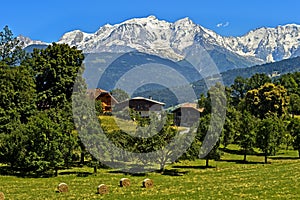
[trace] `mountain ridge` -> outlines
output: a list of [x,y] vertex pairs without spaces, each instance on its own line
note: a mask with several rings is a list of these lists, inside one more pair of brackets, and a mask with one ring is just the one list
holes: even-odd
[[245,34],[237,37],[229,36],[222,36],[213,31],[194,23],[192,20],[187,17],[178,20],[173,23],[163,20],[159,20],[153,15],[144,18],[135,18],[113,25],[107,24],[101,27],[94,33],[86,33],[79,30],[75,30],[64,34],[57,43],[66,43],[79,49],[83,50],[84,53],[112,52],[121,53],[126,53],[132,51],[137,51],[166,58],[177,61],[184,60],[188,48],[193,48],[193,44],[199,44],[212,56],[217,56],[213,59],[216,63],[220,57],[224,59],[218,66],[221,72],[230,69],[247,67],[259,64],[278,61],[289,58],[300,56],[300,25],[292,24],[280,25],[274,28],[263,27],[252,30]]

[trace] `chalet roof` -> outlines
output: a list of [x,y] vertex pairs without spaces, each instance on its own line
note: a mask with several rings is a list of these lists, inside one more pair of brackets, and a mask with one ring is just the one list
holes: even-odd
[[204,111],[204,108],[198,108],[198,107],[197,103],[185,103],[178,105],[178,107],[177,107],[173,110],[171,111],[174,112],[175,112],[179,109],[184,108],[188,108],[196,110],[201,113]]
[[95,99],[101,95],[103,94],[107,94],[111,96],[111,97],[114,102],[118,102],[108,91],[98,88],[94,88],[96,89],[87,89],[86,93],[87,93],[88,96],[94,99]]
[[86,92],[88,96],[89,94],[89,96],[94,98],[94,99],[98,97],[101,93],[108,93],[108,91],[98,88],[94,88],[96,89],[87,89],[87,91]]
[[154,100],[149,98],[141,97],[135,97],[130,99],[131,100],[142,100],[150,102],[164,106],[165,104],[165,103]]
[[198,107],[197,103],[182,103],[184,104],[180,104],[179,107],[188,107],[197,108]]

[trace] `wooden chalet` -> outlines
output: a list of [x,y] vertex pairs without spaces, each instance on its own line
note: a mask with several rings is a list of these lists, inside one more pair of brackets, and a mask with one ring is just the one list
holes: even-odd
[[126,108],[127,107],[136,111],[137,112],[142,116],[140,117],[149,117],[150,112],[158,112],[162,111],[165,104],[165,103],[160,102],[152,99],[152,98],[137,97],[127,100],[120,103],[115,106],[116,110],[122,110]]
[[112,107],[118,103],[116,99],[107,91],[97,88],[95,89],[90,89],[87,91],[87,95],[91,98],[95,99],[96,101],[99,100],[101,101],[103,113],[110,112],[112,112]]
[[174,116],[174,124],[177,126],[191,126],[200,119],[200,115],[204,110],[204,108],[198,108],[196,103],[184,103],[186,104],[181,104],[181,105],[172,111],[172,112]]

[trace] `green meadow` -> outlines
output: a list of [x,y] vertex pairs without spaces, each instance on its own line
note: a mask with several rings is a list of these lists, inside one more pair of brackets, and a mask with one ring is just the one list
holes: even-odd
[[[290,150],[283,150],[279,152],[277,156],[269,157],[270,164],[263,164],[264,160],[263,156],[255,155],[249,155],[247,163],[242,163],[243,156],[235,153],[238,150],[236,146],[230,145],[228,149],[222,153],[221,161],[211,161],[209,169],[204,167],[205,160],[187,161],[183,161],[168,166],[163,174],[155,172],[145,174],[131,175],[122,173],[114,169],[99,169],[97,174],[93,174],[93,169],[86,167],[76,167],[65,170],[59,170],[59,177],[41,178],[34,178],[12,175],[0,176],[0,189],[5,195],[6,199],[36,199],[105,199],[109,200],[124,199],[169,199],[237,199],[300,199],[300,160],[297,159],[297,152]],[[69,188],[69,192],[65,193],[57,193],[57,185],[62,182],[68,183]],[[109,188],[109,193],[105,195],[97,194],[97,186],[101,184],[106,184]],[[151,178],[154,182],[154,187],[149,189],[142,187],[142,181],[146,178]],[[123,188],[118,185],[121,178],[129,178],[131,183],[130,187]],[[5,166],[1,166],[1,171],[6,170]]]

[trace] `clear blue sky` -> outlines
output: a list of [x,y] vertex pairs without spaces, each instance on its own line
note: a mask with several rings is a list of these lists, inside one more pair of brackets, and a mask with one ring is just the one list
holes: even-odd
[[91,33],[97,30],[106,23],[115,24],[134,17],[143,17],[151,15],[155,15],[157,18],[172,22],[184,17],[188,17],[196,23],[213,30],[222,35],[231,36],[243,35],[250,30],[263,26],[270,27],[292,23],[300,24],[300,0],[254,0],[246,2],[239,0],[222,0],[218,1],[210,0],[183,0],[179,1],[173,0],[83,0],[42,0],[22,1],[8,0],[1,2],[0,21],[1,30],[7,24],[13,32],[15,36],[21,34],[37,40],[42,40],[48,42],[56,41],[66,32],[76,29]]

